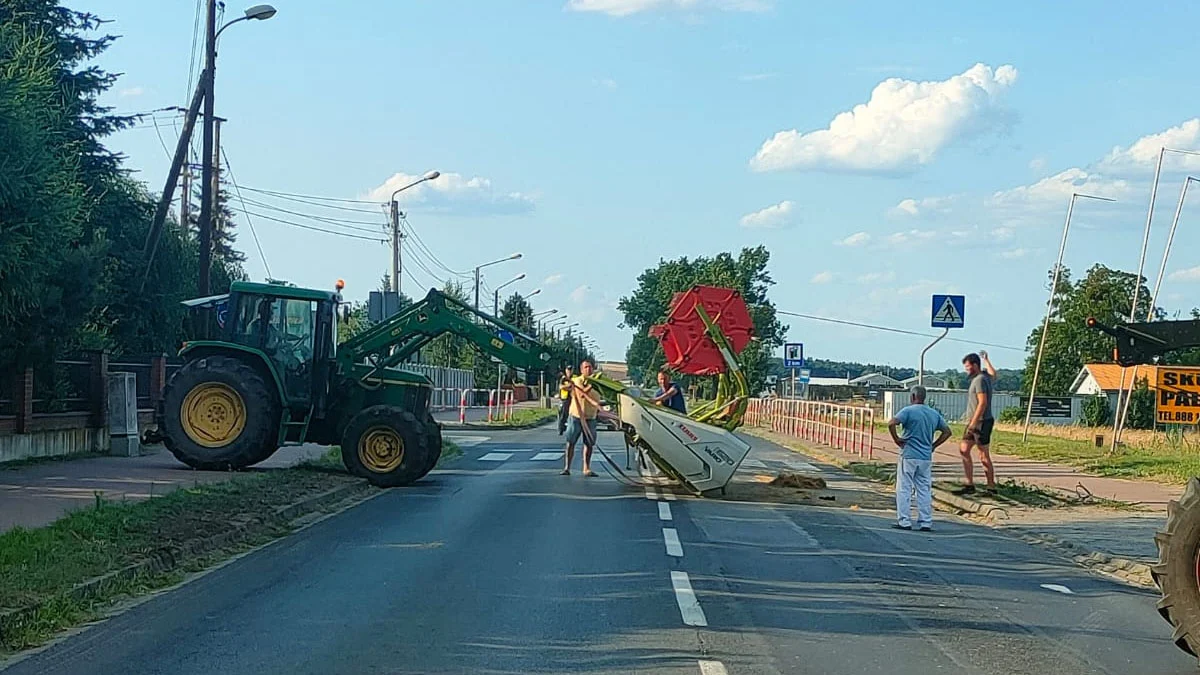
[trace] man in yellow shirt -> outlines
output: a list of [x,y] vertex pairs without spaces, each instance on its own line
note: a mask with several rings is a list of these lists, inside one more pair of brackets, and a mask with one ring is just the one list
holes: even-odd
[[570,390],[570,402],[566,433],[565,466],[560,475],[569,475],[574,453],[575,444],[582,438],[584,447],[583,458],[583,474],[589,478],[597,475],[591,471],[590,464],[593,450],[595,445],[597,432],[597,416],[601,403],[593,387],[586,379],[592,374],[593,368],[591,361],[585,360],[581,364],[581,375],[572,379]]
[[564,434],[567,425],[568,409],[571,397],[572,377],[572,367],[568,365],[564,370],[564,374],[560,377],[559,390],[559,394],[561,402],[558,418],[558,431],[560,436]]

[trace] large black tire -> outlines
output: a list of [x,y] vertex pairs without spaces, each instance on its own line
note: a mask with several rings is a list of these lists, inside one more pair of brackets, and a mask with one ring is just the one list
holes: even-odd
[[365,478],[374,485],[381,487],[397,487],[410,484],[426,474],[429,452],[426,425],[411,412],[394,406],[378,405],[363,409],[351,419],[344,432],[341,447],[342,462],[352,474]]
[[441,456],[443,447],[442,438],[442,430],[440,425],[431,415],[427,415],[425,422],[426,438],[427,460],[421,476],[426,475],[435,468]]
[[[157,423],[165,445],[177,459],[193,468],[204,470],[236,470],[245,468],[264,460],[277,449],[280,409],[277,393],[254,368],[239,359],[223,356],[211,356],[190,361],[177,372],[166,387],[158,412]],[[225,429],[231,423],[226,420],[240,418],[240,423],[234,424],[228,435],[204,436],[204,421],[220,420],[212,429]],[[237,405],[230,405],[231,399],[240,402],[240,412]],[[212,391],[207,397],[199,394]],[[190,415],[191,422],[184,419]]]
[[1169,502],[1166,528],[1155,535],[1160,560],[1152,568],[1152,577],[1163,595],[1157,605],[1159,613],[1174,627],[1172,638],[1178,647],[1193,656],[1200,652],[1200,540],[1200,479],[1191,477],[1181,500]]

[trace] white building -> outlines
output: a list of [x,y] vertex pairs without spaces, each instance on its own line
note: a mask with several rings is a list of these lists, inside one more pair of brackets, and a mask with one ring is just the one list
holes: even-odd
[[900,381],[885,374],[876,372],[863,375],[849,380],[848,384],[851,386],[874,388],[901,388],[902,385]]
[[[944,378],[926,373],[923,385],[928,389],[944,389],[948,387],[947,382]],[[900,386],[905,389],[910,389],[919,384],[918,376],[915,375],[900,382]]]

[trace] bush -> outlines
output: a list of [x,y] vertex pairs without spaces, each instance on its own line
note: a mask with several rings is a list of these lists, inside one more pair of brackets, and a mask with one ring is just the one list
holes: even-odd
[[1155,424],[1155,408],[1156,398],[1154,392],[1149,389],[1147,380],[1143,378],[1139,380],[1131,395],[1126,423],[1127,428],[1138,429],[1153,429]]
[[1025,411],[1019,407],[1014,406],[1003,409],[998,417],[998,421],[1002,423],[1021,423],[1024,421]]
[[1109,401],[1107,396],[1102,393],[1098,393],[1085,401],[1082,407],[1082,415],[1081,420],[1084,425],[1090,427],[1099,427],[1104,426],[1108,423],[1110,415]]

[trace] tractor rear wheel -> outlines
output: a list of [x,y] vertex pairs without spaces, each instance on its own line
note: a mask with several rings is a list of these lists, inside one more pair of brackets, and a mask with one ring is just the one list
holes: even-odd
[[1174,628],[1172,639],[1179,648],[1195,657],[1200,650],[1200,478],[1193,477],[1189,481],[1181,500],[1168,503],[1168,515],[1165,529],[1155,535],[1160,560],[1152,568],[1152,575],[1162,594],[1162,598],[1157,604],[1158,611]]
[[427,415],[425,422],[426,436],[426,446],[428,454],[426,465],[421,475],[423,476],[427,474],[435,468],[441,456],[443,447],[442,440],[441,427],[431,415]]
[[341,446],[343,463],[352,474],[365,478],[374,485],[381,487],[397,487],[407,485],[425,475],[429,455],[426,425],[411,412],[394,406],[378,405],[364,409],[352,418],[345,429]]
[[177,459],[193,468],[204,470],[242,469],[266,459],[276,448],[280,412],[276,393],[253,367],[238,359],[224,356],[211,356],[190,361],[178,371],[167,386],[159,409],[157,422],[165,445]]

